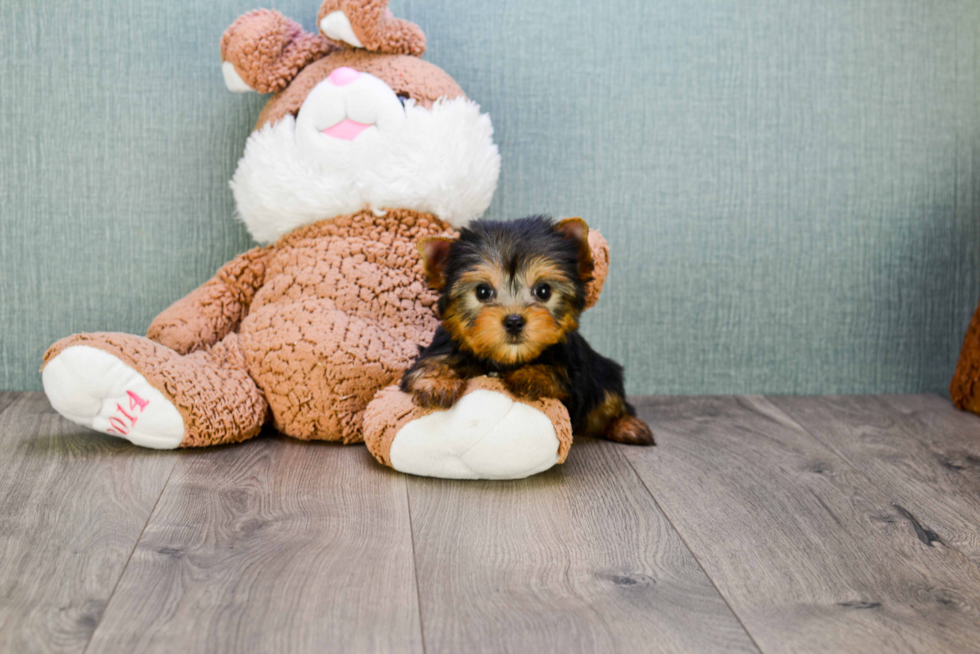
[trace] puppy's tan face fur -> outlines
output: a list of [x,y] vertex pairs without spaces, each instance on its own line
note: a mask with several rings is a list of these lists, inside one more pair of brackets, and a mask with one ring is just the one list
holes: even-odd
[[[577,328],[578,313],[575,309],[576,285],[563,269],[545,257],[531,255],[515,264],[488,257],[462,272],[449,290],[442,323],[454,340],[476,355],[506,365],[521,364],[535,359],[548,347],[562,341],[568,332]],[[513,325],[522,321],[522,327],[516,330]]]
[[569,218],[556,223],[541,215],[509,222],[478,221],[461,231],[457,239],[438,237],[424,239],[418,245],[430,287],[440,292],[439,309],[445,330],[461,350],[505,366],[521,365],[534,360],[547,348],[563,341],[569,332],[578,328],[577,319],[585,305],[585,283],[592,278],[593,263],[588,243],[588,227],[581,218]]

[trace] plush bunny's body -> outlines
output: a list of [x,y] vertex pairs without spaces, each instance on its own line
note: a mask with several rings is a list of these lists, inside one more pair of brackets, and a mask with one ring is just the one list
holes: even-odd
[[[489,120],[445,72],[419,58],[425,46],[422,30],[387,13],[384,2],[369,0],[326,0],[319,13],[320,35],[312,35],[274,11],[251,12],[234,23],[222,39],[223,74],[230,90],[275,92],[260,116],[231,184],[240,216],[261,245],[228,263],[210,280],[155,318],[145,337],[115,333],[80,334],[60,340],[46,353],[42,376],[51,405],[71,420],[147,447],[174,448],[234,442],[252,438],[268,423],[293,438],[359,442],[365,439],[378,460],[406,472],[448,477],[513,478],[535,473],[563,460],[571,440],[567,414],[557,401],[521,402],[492,380],[475,380],[462,400],[449,411],[422,411],[392,385],[436,328],[435,295],[426,288],[416,242],[423,237],[450,233],[485,212],[495,188],[500,165]],[[605,243],[596,232],[591,242],[597,266],[589,302],[599,297],[608,259]]]

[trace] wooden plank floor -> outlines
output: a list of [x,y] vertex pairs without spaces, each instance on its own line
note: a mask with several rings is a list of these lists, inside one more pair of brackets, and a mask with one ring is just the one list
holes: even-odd
[[463,482],[407,477],[376,465],[364,448],[298,442],[269,433],[249,443],[197,451],[153,452],[75,427],[52,412],[43,395],[0,393],[0,652],[688,652],[980,652],[980,417],[959,412],[939,396],[825,397],[636,397],[637,408],[658,435],[658,448],[633,448],[584,439],[576,443],[565,465],[524,481]]

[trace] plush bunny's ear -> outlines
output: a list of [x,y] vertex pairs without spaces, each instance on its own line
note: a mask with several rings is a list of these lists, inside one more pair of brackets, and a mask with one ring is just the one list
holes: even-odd
[[300,25],[276,11],[262,9],[250,12],[240,17],[225,31],[221,41],[222,73],[229,90],[236,92],[276,93],[284,89],[302,68],[339,47],[322,36],[306,33]]
[[430,288],[440,292],[444,290],[446,282],[445,272],[450,248],[454,239],[446,237],[429,237],[419,241],[418,250],[422,258],[425,271]]
[[424,33],[418,26],[406,20],[395,18],[387,8],[388,0],[325,0],[321,6],[317,20],[321,31],[329,38],[347,44],[352,47],[385,54],[399,54],[421,56],[425,50],[426,40]]
[[579,271],[580,280],[587,282],[591,280],[595,266],[589,243],[589,229],[587,224],[582,218],[573,217],[559,221],[556,226],[556,230],[562,234],[566,239],[574,240],[577,244],[578,249]]

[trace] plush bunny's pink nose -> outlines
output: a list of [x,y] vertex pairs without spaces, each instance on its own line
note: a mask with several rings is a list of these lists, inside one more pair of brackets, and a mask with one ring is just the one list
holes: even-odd
[[339,67],[332,72],[328,78],[330,82],[336,86],[343,86],[351,83],[355,81],[360,77],[361,73],[354,69],[349,67]]

